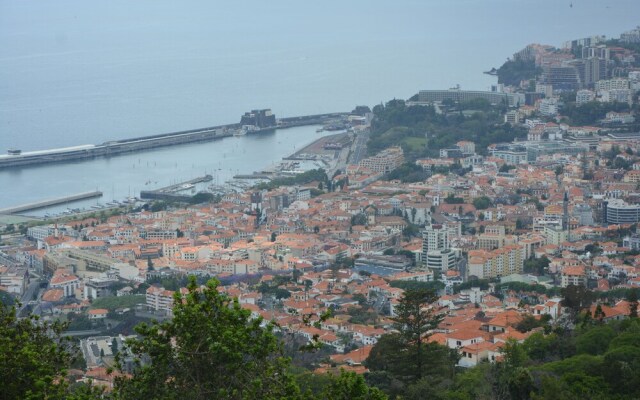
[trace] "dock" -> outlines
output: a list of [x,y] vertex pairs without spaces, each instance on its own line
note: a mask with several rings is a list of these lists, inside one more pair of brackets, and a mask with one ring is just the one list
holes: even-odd
[[233,176],[233,179],[246,179],[250,180],[255,179],[255,180],[260,179],[265,179],[269,180],[273,179],[273,174],[255,173],[253,174],[241,174]]
[[206,175],[165,187],[153,190],[141,191],[140,198],[146,200],[160,200],[184,202],[190,201],[193,196],[181,194],[178,192],[182,191],[185,185],[194,185],[198,183],[213,181],[213,176],[208,174]]
[[62,197],[45,200],[2,209],[0,209],[0,214],[11,214],[38,209],[61,204],[70,203],[75,201],[93,198],[100,197],[104,194],[99,191],[91,191]]

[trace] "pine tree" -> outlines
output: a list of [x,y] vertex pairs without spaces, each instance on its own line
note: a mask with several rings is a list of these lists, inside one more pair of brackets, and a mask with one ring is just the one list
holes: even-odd
[[398,330],[404,343],[410,344],[415,353],[412,358],[415,363],[415,376],[418,380],[422,378],[424,359],[423,355],[424,351],[424,346],[427,342],[432,330],[436,328],[443,318],[443,316],[438,314],[432,304],[436,302],[438,298],[434,291],[424,289],[415,289],[406,291],[395,308],[396,317],[392,318],[394,324],[394,328]]

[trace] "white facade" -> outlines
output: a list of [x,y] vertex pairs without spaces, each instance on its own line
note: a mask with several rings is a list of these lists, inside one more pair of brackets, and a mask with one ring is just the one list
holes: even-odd
[[539,106],[539,110],[542,115],[549,116],[554,116],[558,114],[559,109],[559,105],[558,100],[554,98],[544,99],[540,101]]
[[431,250],[426,253],[426,257],[423,258],[425,262],[426,267],[431,270],[436,270],[445,271],[454,268],[456,264],[456,259],[455,252],[450,249],[446,250]]
[[627,89],[612,89],[610,90],[604,90],[600,92],[601,98],[600,96],[600,101],[605,102],[614,102],[631,103],[631,90]]
[[629,89],[629,80],[624,78],[616,78],[608,80],[601,80],[595,83],[595,87],[597,91],[619,90],[620,89]]
[[596,96],[594,92],[590,90],[579,90],[576,95],[576,104],[579,105],[589,102],[594,100]]

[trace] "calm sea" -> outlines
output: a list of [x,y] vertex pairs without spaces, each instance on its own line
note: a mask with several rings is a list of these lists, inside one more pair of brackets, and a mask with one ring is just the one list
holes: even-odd
[[[77,145],[239,121],[240,114],[253,108],[272,108],[277,117],[350,110],[357,104],[373,105],[394,98],[407,98],[423,88],[448,88],[460,83],[463,89],[487,89],[495,80],[481,72],[500,65],[510,55],[532,41],[560,46],[566,40],[598,34],[614,36],[639,24],[640,2],[636,0],[498,0],[336,1],[309,2],[288,0],[265,1],[159,0],[0,0],[0,153],[11,147],[29,150]],[[11,172],[0,171],[0,193],[0,206],[81,191],[89,186],[68,181],[69,171],[85,168],[81,163]],[[193,145],[144,154],[187,159],[193,156]],[[286,154],[288,150],[248,161],[246,173]],[[114,158],[103,170],[121,171],[130,163]],[[212,146],[207,156],[217,160],[223,159],[219,146]],[[204,165],[206,160],[197,159],[193,162]]]

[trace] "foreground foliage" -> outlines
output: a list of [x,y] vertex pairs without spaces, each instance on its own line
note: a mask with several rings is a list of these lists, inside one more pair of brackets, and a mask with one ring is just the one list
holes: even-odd
[[183,296],[177,293],[174,302],[174,319],[152,325],[142,324],[135,328],[140,337],[127,343],[138,365],[131,378],[117,378],[116,398],[208,399],[212,398],[251,399],[259,398],[270,399],[296,397],[299,391],[292,377],[287,373],[288,359],[283,357],[280,343],[273,333],[273,325],[262,326],[263,319],[251,317],[251,312],[241,307],[238,301],[218,292],[216,281],[212,280],[201,290],[193,279],[188,286],[188,293]]
[[60,336],[66,328],[65,324],[57,322],[52,324],[42,322],[35,315],[22,319],[17,319],[15,307],[0,306],[0,399],[60,399],[75,398],[71,393],[70,387],[65,378],[70,365],[75,359],[70,342]]
[[[241,308],[237,300],[218,292],[218,281],[212,280],[201,288],[192,277],[185,294],[176,293],[173,319],[161,323],[143,324],[136,327],[138,338],[127,341],[127,348],[118,351],[117,366],[122,374],[115,374],[115,387],[108,393],[99,386],[70,383],[66,374],[78,355],[70,340],[62,336],[66,326],[60,323],[43,323],[34,316],[24,319],[17,319],[15,308],[1,307],[0,317],[0,399],[69,399],[74,400],[107,399],[305,399],[337,400],[341,399],[382,400],[388,397],[378,389],[368,386],[362,376],[342,371],[338,376],[325,375],[311,376],[316,385],[307,385],[301,390],[296,376],[291,373],[290,359],[283,355],[282,343],[274,333],[276,327],[260,318],[254,318],[248,310]],[[128,369],[132,356],[134,360],[133,372]],[[304,375],[298,375],[303,383]]]
[[507,343],[503,349],[504,361],[496,364],[482,363],[474,367],[463,370],[455,369],[457,357],[446,357],[445,347],[430,342],[424,350],[431,367],[424,370],[422,379],[415,379],[410,370],[411,361],[406,357],[406,350],[399,342],[398,335],[384,335],[375,346],[367,363],[372,371],[365,376],[368,382],[383,389],[392,399],[399,395],[404,399],[448,399],[452,400],[493,399],[515,400],[526,399],[609,399],[629,400],[640,398],[640,321],[636,318],[604,323],[582,316],[575,330],[547,327],[543,330],[532,334],[522,344],[512,341]]

